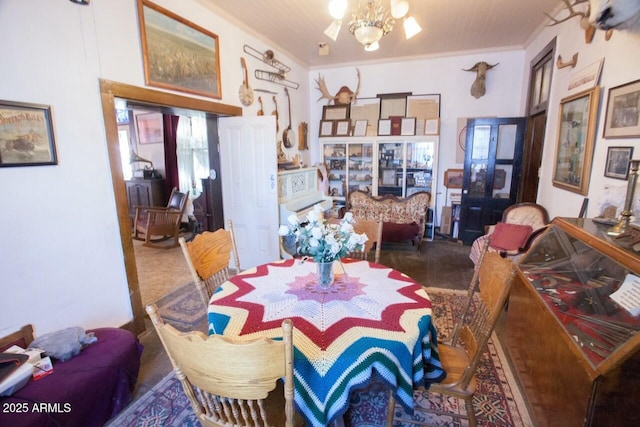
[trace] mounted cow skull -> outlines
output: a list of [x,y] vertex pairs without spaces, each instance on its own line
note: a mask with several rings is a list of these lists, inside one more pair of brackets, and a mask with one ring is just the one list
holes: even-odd
[[485,62],[477,62],[472,68],[463,70],[466,71],[476,72],[476,78],[474,82],[471,87],[470,91],[471,95],[477,99],[483,96],[486,92],[486,88],[485,84],[487,71],[498,65],[498,63],[491,65]]
[[640,32],[640,0],[589,0],[590,8],[590,20],[594,25],[603,30],[618,29],[623,30],[623,29]]
[[351,91],[348,87],[342,86],[336,94],[337,95],[331,95],[328,90],[325,82],[323,77],[319,76],[315,81],[317,85],[316,89],[320,90],[322,95],[318,100],[325,98],[328,100],[327,103],[328,104],[332,101],[337,105],[346,105],[351,103],[355,101],[359,92],[360,82],[360,74],[358,69],[356,68],[357,77],[358,83],[355,91]]

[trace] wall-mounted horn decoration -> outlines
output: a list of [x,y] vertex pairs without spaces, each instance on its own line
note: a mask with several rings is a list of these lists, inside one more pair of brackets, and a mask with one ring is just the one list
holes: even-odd
[[559,55],[558,56],[556,64],[558,69],[564,68],[570,66],[574,69],[577,64],[578,58],[578,53],[575,53],[572,58],[572,60],[565,62],[562,61],[562,57],[563,56]]

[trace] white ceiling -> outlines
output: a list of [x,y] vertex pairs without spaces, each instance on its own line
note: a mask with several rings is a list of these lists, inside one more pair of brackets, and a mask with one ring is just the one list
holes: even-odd
[[[362,45],[348,32],[348,23],[351,18],[351,11],[358,0],[350,0],[336,43],[323,34],[332,20],[328,10],[328,0],[200,0],[207,6],[228,20],[264,40],[277,55],[280,49],[299,60],[304,65],[311,68],[369,61],[387,61],[391,59],[415,56],[442,55],[448,53],[481,50],[496,50],[522,47],[539,27],[550,22],[545,13],[552,13],[560,4],[560,0],[410,0],[409,14],[414,16],[424,30],[410,40],[405,40],[402,25],[398,22],[392,32],[382,38],[378,51],[365,53]],[[329,56],[320,56],[318,44],[323,42],[329,44],[330,52]],[[381,0],[385,8],[389,9],[389,0]]]

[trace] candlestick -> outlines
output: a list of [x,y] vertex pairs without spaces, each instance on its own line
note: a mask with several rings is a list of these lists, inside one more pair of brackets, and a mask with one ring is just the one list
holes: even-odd
[[633,214],[632,208],[636,184],[638,179],[638,171],[640,164],[640,160],[629,160],[630,168],[627,191],[624,208],[620,214],[620,218],[619,222],[610,228],[607,232],[608,235],[614,236],[618,236],[625,232],[625,231],[629,226],[630,222],[630,218]]

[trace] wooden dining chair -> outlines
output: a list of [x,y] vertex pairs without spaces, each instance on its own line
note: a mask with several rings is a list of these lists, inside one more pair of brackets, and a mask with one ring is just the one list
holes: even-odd
[[[466,419],[471,427],[477,426],[473,404],[473,398],[476,388],[475,373],[485,348],[506,301],[515,276],[515,267],[511,260],[502,257],[497,253],[490,252],[484,255],[479,271],[478,287],[479,291],[479,300],[465,318],[460,328],[460,332],[455,344],[438,344],[439,356],[443,367],[447,374],[444,382],[431,384],[428,393],[446,395],[465,400],[466,415],[448,413],[451,417]],[[387,425],[391,426],[394,420],[412,423],[409,419],[395,418],[395,398],[390,390],[387,418]],[[416,411],[440,413],[434,405],[429,408],[415,407]],[[427,391],[425,388],[419,387],[418,390]]]
[[349,253],[348,256],[351,258],[367,260],[370,253],[375,244],[375,249],[374,262],[379,263],[382,241],[382,233],[383,225],[382,216],[381,214],[377,220],[368,220],[360,218],[354,216],[354,222],[353,227],[355,232],[358,234],[366,233],[368,239],[365,244],[362,250]]
[[[173,248],[178,246],[178,241],[182,218],[185,210],[188,198],[188,193],[180,193],[177,188],[173,188],[166,207],[136,206],[133,228],[133,238],[137,240],[144,240],[144,246],[160,248]],[[159,245],[158,243],[173,238],[175,242],[171,245]]]
[[164,322],[158,313],[156,304],[145,307],[171,362],[175,373],[200,423],[205,426],[279,426],[292,427],[297,424],[294,406],[292,323],[288,318],[282,322],[282,339],[261,338],[249,341],[232,340],[221,335],[206,335],[199,331],[182,333]]
[[207,231],[197,235],[190,243],[180,236],[179,242],[193,279],[195,285],[203,301],[207,306],[214,291],[223,283],[231,277],[229,265],[231,256],[233,252],[236,273],[240,271],[240,262],[234,235],[232,220],[227,221],[227,230],[221,228],[213,232]]

